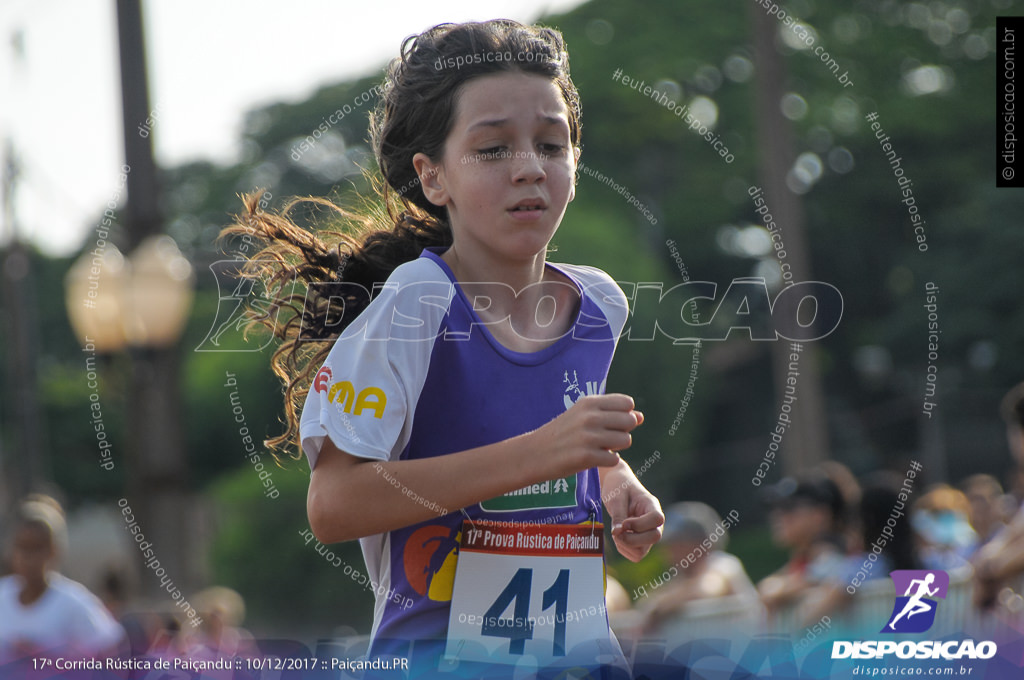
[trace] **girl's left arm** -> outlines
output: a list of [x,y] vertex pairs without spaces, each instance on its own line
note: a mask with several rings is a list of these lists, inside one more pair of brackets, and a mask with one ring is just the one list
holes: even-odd
[[612,522],[612,537],[620,554],[634,562],[640,561],[661,538],[664,517],[659,501],[643,487],[625,461],[620,459],[615,466],[599,468],[603,502]]

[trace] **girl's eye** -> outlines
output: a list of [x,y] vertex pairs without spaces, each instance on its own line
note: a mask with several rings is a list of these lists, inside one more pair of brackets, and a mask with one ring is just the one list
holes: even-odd
[[551,143],[543,143],[539,145],[539,146],[543,153],[549,155],[557,155],[563,152],[567,147],[563,145]]
[[501,158],[505,147],[498,146],[485,149],[478,150],[478,153],[482,160],[492,160]]

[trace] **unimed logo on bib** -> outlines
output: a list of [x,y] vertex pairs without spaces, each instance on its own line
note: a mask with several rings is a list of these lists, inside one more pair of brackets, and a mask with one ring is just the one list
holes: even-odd
[[946,599],[949,583],[948,572],[937,570],[897,570],[890,573],[897,595],[892,614],[880,633],[919,633],[927,631],[933,625],[938,604],[935,598]]
[[510,511],[530,509],[549,509],[573,507],[577,504],[576,497],[577,480],[575,475],[551,480],[538,484],[528,486],[480,503],[482,509],[488,511]]

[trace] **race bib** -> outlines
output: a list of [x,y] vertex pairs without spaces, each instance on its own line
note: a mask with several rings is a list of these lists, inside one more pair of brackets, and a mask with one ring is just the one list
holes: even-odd
[[607,640],[609,635],[604,596],[603,525],[513,525],[502,523],[464,521],[455,577],[445,656],[452,660],[515,664],[528,657],[539,666],[556,665],[581,644]]

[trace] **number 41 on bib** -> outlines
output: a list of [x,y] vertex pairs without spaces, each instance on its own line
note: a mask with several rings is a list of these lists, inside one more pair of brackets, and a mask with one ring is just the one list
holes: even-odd
[[609,639],[609,631],[604,601],[603,526],[599,524],[575,525],[518,525],[466,521],[463,526],[452,599],[446,654],[449,659],[516,664],[529,655],[540,666],[558,664],[578,646]]

